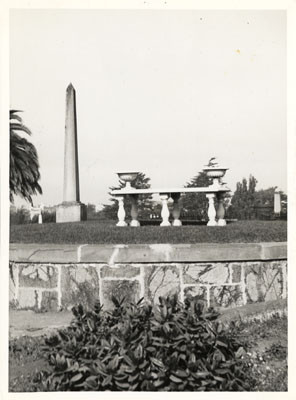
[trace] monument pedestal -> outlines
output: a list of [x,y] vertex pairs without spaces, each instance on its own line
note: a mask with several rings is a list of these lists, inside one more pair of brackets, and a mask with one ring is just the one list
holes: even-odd
[[86,205],[79,202],[64,202],[56,207],[56,222],[58,223],[69,222],[76,222],[83,221],[87,219],[87,209]]

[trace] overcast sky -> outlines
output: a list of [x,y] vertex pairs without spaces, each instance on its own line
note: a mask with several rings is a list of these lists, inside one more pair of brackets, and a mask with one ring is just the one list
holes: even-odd
[[24,122],[33,132],[32,140],[38,151],[40,161],[43,196],[35,197],[34,202],[52,205],[62,202],[65,110],[65,95],[67,86],[71,81],[76,90],[77,107],[81,202],[98,204],[107,202],[109,186],[117,184],[116,170],[140,170],[150,177],[152,187],[173,187],[182,186],[198,173],[213,155],[224,166],[229,167],[225,180],[231,189],[235,191],[236,182],[252,173],[258,181],[258,188],[277,186],[286,192],[287,186],[286,173],[286,17],[284,11],[265,11],[115,10],[111,11],[101,10],[13,10],[10,19],[10,108],[22,110]]

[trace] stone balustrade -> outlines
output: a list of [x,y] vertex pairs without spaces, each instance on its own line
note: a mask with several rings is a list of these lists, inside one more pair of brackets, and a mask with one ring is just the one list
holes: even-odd
[[[130,198],[132,203],[130,226],[136,227],[140,226],[138,219],[138,212],[137,201],[140,195],[144,195],[159,194],[162,204],[162,209],[161,213],[162,221],[160,226],[171,226],[169,219],[170,213],[168,206],[168,201],[171,197],[174,201],[172,214],[173,218],[172,226],[179,226],[183,225],[180,219],[181,208],[180,203],[181,194],[186,193],[205,193],[208,200],[208,208],[207,212],[208,216],[208,226],[225,226],[226,222],[224,218],[225,214],[223,200],[225,193],[229,192],[230,189],[217,185],[207,187],[187,188],[176,188],[146,189],[137,189],[130,187],[114,190],[110,193],[118,200],[118,221],[117,226],[123,227],[128,225],[125,220],[126,216],[124,205],[124,200],[127,195]],[[217,212],[215,208],[215,197],[218,202]]]

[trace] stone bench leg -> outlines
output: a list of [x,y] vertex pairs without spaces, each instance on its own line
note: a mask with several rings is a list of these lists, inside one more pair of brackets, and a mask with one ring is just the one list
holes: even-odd
[[222,193],[218,193],[217,196],[218,202],[217,215],[216,213],[217,221],[217,225],[220,226],[225,226],[226,224],[226,222],[224,218],[225,214],[224,203],[223,204],[224,197]]
[[131,228],[132,227],[136,227],[140,226],[140,224],[138,220],[138,204],[137,206],[138,196],[136,195],[130,195],[131,203],[131,215],[132,219],[130,223]]
[[168,207],[168,198],[169,198],[168,194],[161,194],[160,196],[162,203],[162,209],[161,213],[162,221],[160,225],[161,226],[170,226],[169,217],[170,213]]
[[182,224],[181,220],[180,219],[181,208],[180,207],[180,201],[181,194],[179,193],[173,193],[171,196],[174,201],[173,209],[172,214],[174,219],[172,225],[175,226],[181,226]]
[[206,195],[207,199],[208,198],[209,207],[208,205],[208,214],[209,222],[208,220],[207,226],[215,226],[217,225],[216,220],[216,212],[214,203],[215,195],[214,193],[211,193]]
[[127,226],[127,222],[126,224],[125,219],[126,213],[124,207],[124,196],[117,196],[118,204],[118,214],[117,212],[118,219],[118,223],[115,225],[122,227]]

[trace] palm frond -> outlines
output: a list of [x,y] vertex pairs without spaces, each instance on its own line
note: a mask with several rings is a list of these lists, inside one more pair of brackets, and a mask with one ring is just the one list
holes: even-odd
[[13,115],[10,115],[10,120],[17,120],[21,123],[22,123],[22,119],[19,115],[15,114],[11,114]]
[[10,120],[17,120],[21,123],[10,122],[10,201],[13,203],[14,196],[21,196],[32,204],[32,195],[42,194],[42,189],[38,182],[40,179],[39,164],[37,151],[34,145],[25,138],[20,136],[16,131],[21,131],[31,135],[31,131],[26,126],[22,124],[22,120],[19,116],[14,113],[20,112],[16,110],[10,110]]
[[10,125],[10,130],[15,131],[15,130],[19,131],[23,131],[30,135],[31,135],[31,133],[30,129],[26,127],[26,126],[22,124],[14,123],[11,122]]

